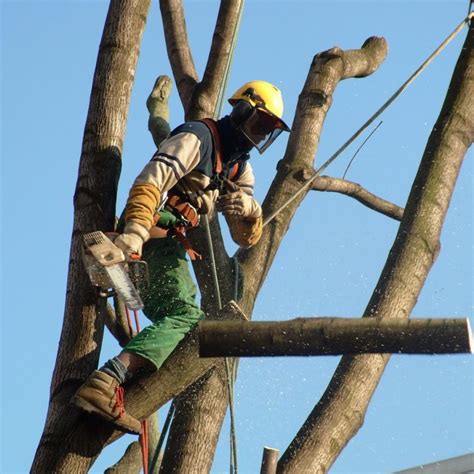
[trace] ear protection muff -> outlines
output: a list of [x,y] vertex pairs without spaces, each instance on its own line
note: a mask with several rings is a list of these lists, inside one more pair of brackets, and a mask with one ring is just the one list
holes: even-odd
[[250,118],[254,110],[254,106],[243,100],[239,100],[234,106],[230,114],[230,116],[234,122],[236,126],[242,125],[246,120]]

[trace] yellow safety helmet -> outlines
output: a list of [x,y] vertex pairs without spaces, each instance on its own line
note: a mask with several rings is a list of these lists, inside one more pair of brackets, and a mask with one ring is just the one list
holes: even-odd
[[[238,89],[228,100],[231,105],[235,107],[241,100],[250,105],[253,109],[259,113],[260,119],[255,115],[248,117],[248,123],[242,126],[242,130],[246,136],[250,139],[259,152],[263,153],[282,131],[291,131],[282,118],[283,114],[283,101],[281,91],[274,85],[265,81],[257,80],[248,82]],[[255,143],[245,129],[254,126],[251,122],[261,122],[266,115],[266,122],[271,121],[271,126],[272,130],[268,132],[263,145],[259,146],[258,143]],[[269,124],[264,124],[267,128]],[[260,114],[263,113],[263,118]]]

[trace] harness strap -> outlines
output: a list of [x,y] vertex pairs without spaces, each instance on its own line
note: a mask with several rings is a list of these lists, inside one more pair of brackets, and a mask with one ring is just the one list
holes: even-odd
[[[223,172],[222,151],[222,145],[219,132],[217,126],[216,121],[209,118],[205,118],[200,120],[202,122],[208,127],[211,132],[214,144],[214,152],[215,158],[214,167],[214,171],[218,176]],[[239,165],[237,162],[230,171],[228,175],[228,179],[232,180],[238,175],[239,171]]]
[[150,238],[162,238],[169,236],[176,238],[181,244],[192,260],[201,259],[202,257],[199,253],[195,251],[186,235],[186,231],[190,230],[198,226],[200,219],[200,217],[197,211],[193,206],[178,195],[172,194],[168,199],[166,205],[170,208],[178,212],[179,214],[186,223],[186,225],[182,225],[182,224],[172,228],[164,228],[157,225],[160,218],[159,212],[155,213],[154,220],[155,226],[150,229]]
[[185,250],[191,259],[192,260],[201,260],[203,256],[193,249],[190,242],[185,233],[186,229],[183,227],[176,227],[168,230],[168,235],[174,237],[178,240]]
[[223,170],[222,159],[222,146],[219,133],[217,127],[216,121],[209,118],[205,118],[200,120],[208,127],[211,132],[214,144],[214,153],[215,157],[214,168],[215,173],[221,174]]
[[188,230],[195,227],[199,224],[200,217],[195,207],[178,195],[173,193],[168,199],[166,205],[177,211],[184,219],[187,224],[186,227]]

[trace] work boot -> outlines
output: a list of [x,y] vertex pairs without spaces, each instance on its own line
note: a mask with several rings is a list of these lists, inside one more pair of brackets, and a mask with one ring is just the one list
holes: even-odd
[[141,423],[137,419],[126,413],[124,405],[124,392],[123,388],[115,378],[97,369],[82,386],[81,386],[72,399],[71,402],[88,413],[96,414],[105,419],[111,422],[121,429],[134,434],[141,434]]

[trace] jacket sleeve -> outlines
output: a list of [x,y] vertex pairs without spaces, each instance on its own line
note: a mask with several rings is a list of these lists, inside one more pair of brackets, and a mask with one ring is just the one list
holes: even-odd
[[241,247],[247,248],[256,244],[261,237],[263,228],[262,212],[259,203],[253,198],[254,188],[254,176],[250,163],[247,162],[242,173],[235,182],[245,193],[252,197],[255,209],[254,216],[250,217],[230,216],[226,216],[226,220],[228,224],[232,239]]
[[175,135],[163,141],[155,154],[136,179],[130,191],[126,206],[125,217],[126,224],[132,221],[148,230],[153,226],[153,218],[157,208],[160,204],[161,196],[175,185],[179,180],[193,169],[200,162],[200,140],[195,134],[184,132]]

